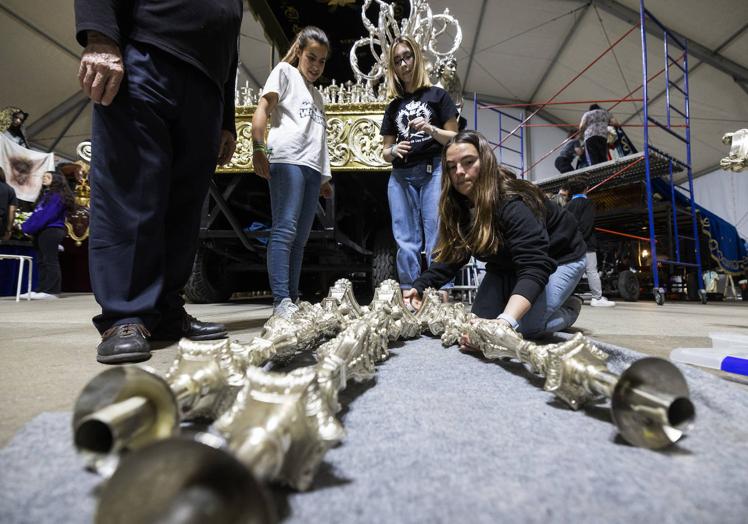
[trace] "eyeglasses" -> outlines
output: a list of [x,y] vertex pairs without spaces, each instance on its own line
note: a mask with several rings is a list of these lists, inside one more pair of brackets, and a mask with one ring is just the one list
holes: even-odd
[[399,56],[395,56],[393,60],[395,66],[398,66],[407,63],[411,62],[415,56],[411,53],[406,53]]

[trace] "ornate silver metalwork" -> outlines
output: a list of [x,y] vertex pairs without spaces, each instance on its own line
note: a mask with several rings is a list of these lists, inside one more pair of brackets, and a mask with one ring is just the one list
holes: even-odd
[[462,84],[457,74],[457,65],[456,60],[452,55],[438,60],[435,70],[436,85],[444,89],[448,93],[455,104],[460,114],[464,105]]
[[741,129],[732,133],[726,133],[722,138],[723,143],[731,146],[728,156],[720,160],[720,167],[725,170],[731,170],[737,172],[744,170],[748,165],[748,129]]
[[[454,54],[461,44],[462,34],[459,23],[446,8],[442,14],[433,14],[430,6],[426,0],[410,0],[410,15],[398,25],[393,5],[382,0],[364,0],[361,15],[363,24],[369,35],[356,41],[351,48],[349,55],[350,65],[358,81],[366,79],[370,84],[382,80],[388,65],[388,51],[396,37],[402,35],[412,37],[421,48],[431,71],[435,71],[435,66],[439,61],[449,58],[454,59]],[[367,49],[375,61],[367,73],[359,68],[357,53],[358,49]],[[374,2],[379,7],[376,25],[368,18],[367,12]],[[440,39],[448,42],[445,50],[440,49]],[[451,27],[453,34],[448,34]]]
[[303,302],[291,321],[272,316],[266,323],[260,335],[245,345],[225,340],[202,342],[180,340],[178,353],[167,374],[165,380],[147,368],[127,367],[108,370],[94,378],[84,389],[76,403],[73,422],[76,448],[85,456],[90,468],[107,476],[115,466],[120,452],[138,448],[152,441],[172,436],[178,433],[178,422],[199,418],[214,420],[228,410],[245,384],[247,369],[261,365],[271,359],[285,360],[299,352],[309,350],[339,332],[348,318],[356,318],[361,315],[361,309],[352,293],[352,283],[341,278],[330,291],[330,296],[316,306]]
[[92,153],[91,140],[86,140],[79,143],[76,149],[76,153],[79,158],[83,160],[89,164],[91,163]]
[[[132,454],[104,488],[100,504],[111,503],[113,508],[99,507],[99,515],[114,519],[124,510],[110,491],[128,484],[140,486],[151,485],[176,457],[190,457],[200,464],[199,468],[175,467],[167,491],[174,500],[170,503],[160,496],[148,501],[153,512],[162,515],[177,507],[187,514],[197,513],[190,483],[182,475],[192,475],[199,479],[209,478],[206,472],[223,464],[230,468],[243,463],[247,474],[238,480],[251,486],[255,497],[259,488],[247,479],[286,483],[298,489],[307,489],[326,451],[341,440],[346,432],[334,415],[340,410],[338,392],[344,389],[349,379],[360,381],[372,379],[376,363],[388,357],[388,342],[400,336],[415,336],[421,329],[421,321],[405,308],[398,284],[390,279],[379,286],[370,305],[362,308],[354,299],[349,281],[337,281],[318,308],[328,314],[335,310],[346,326],[335,338],[321,345],[316,352],[318,364],[297,369],[288,373],[269,372],[255,366],[247,366],[242,388],[231,407],[211,427],[211,437],[206,441],[190,441],[180,437],[163,440]],[[198,481],[202,495],[211,497],[219,490],[213,483]],[[268,355],[267,347],[253,341],[254,347]],[[275,322],[272,333],[287,327]],[[246,348],[234,347],[232,353],[234,357]],[[267,508],[262,505],[260,515],[267,515]],[[275,337],[276,342],[288,340]]]
[[678,368],[665,359],[645,358],[634,363],[620,376],[608,370],[606,363],[607,355],[580,333],[570,340],[559,344],[541,345],[525,340],[515,331],[502,323],[490,320],[470,318],[460,320],[456,315],[455,320],[445,333],[451,329],[451,334],[442,340],[454,344],[454,332],[467,334],[471,343],[489,359],[515,359],[527,365],[532,372],[546,377],[544,389],[553,393],[575,410],[591,400],[603,397],[611,399],[612,418],[623,438],[633,445],[660,450],[678,441],[691,425],[695,414],[695,408],[690,400],[687,383]]
[[[280,482],[302,490],[309,487],[326,452],[343,438],[346,432],[336,416],[341,407],[337,396],[350,380],[367,381],[375,375],[375,365],[388,357],[388,343],[396,339],[413,337],[427,329],[440,336],[444,345],[453,345],[463,334],[490,359],[517,359],[535,373],[546,376],[545,388],[576,410],[589,401],[603,397],[611,399],[612,418],[624,439],[637,446],[659,449],[678,441],[695,416],[686,381],[675,366],[661,359],[647,358],[637,361],[619,376],[607,369],[606,355],[580,334],[563,343],[538,346],[501,323],[474,317],[460,304],[441,304],[436,290],[426,290],[419,313],[413,314],[405,305],[398,284],[390,280],[380,284],[370,305],[361,307],[354,298],[350,281],[339,280],[319,305],[304,304],[291,320],[270,319],[260,335],[248,345],[226,342],[184,344],[165,381],[149,371],[133,367],[110,370],[95,378],[79,399],[74,422],[77,443],[82,426],[93,435],[104,426],[121,449],[133,449],[102,492],[97,522],[117,522],[128,509],[118,502],[118,491],[133,484],[139,491],[161,490],[161,482],[166,482],[165,496],[148,497],[139,513],[163,516],[176,512],[200,517],[200,501],[207,498],[219,505],[211,510],[223,515],[230,511],[250,511],[250,516],[264,523],[273,510],[263,500],[260,482]],[[285,357],[315,347],[316,363],[285,373],[269,371],[257,366],[269,358]],[[225,489],[234,492],[210,473],[224,468],[259,501],[256,515],[239,501],[219,496]],[[194,435],[191,439],[174,436],[180,415],[218,416],[208,432]],[[335,337],[319,345],[320,340],[337,333]]]

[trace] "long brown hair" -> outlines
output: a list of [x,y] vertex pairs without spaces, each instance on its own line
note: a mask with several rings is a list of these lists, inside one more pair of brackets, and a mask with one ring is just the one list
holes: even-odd
[[409,47],[413,55],[414,78],[413,79],[414,91],[424,87],[432,86],[426,70],[423,55],[419,46],[415,40],[408,36],[399,36],[393,41],[388,54],[388,66],[386,71],[387,89],[387,98],[405,97],[405,87],[397,76],[395,69],[394,57],[396,48],[399,44],[403,44]]
[[55,171],[50,171],[52,179],[49,186],[43,186],[41,191],[35,202],[36,205],[47,201],[52,194],[59,194],[66,212],[67,213],[73,212],[75,209],[75,199],[65,177],[59,169],[55,169]]
[[[434,259],[439,262],[450,263],[458,262],[474,254],[488,255],[498,252],[504,241],[500,225],[495,219],[495,212],[506,202],[515,198],[521,199],[542,222],[545,218],[545,195],[532,183],[511,177],[514,173],[499,165],[489,143],[483,135],[475,131],[466,130],[458,133],[445,146],[442,153],[442,164],[443,168],[439,209],[440,216],[439,237],[434,253]],[[480,164],[480,172],[474,184],[472,200],[457,192],[446,169],[446,154],[451,146],[458,143],[472,144],[478,152]],[[471,218],[471,204],[474,209],[474,213]]]
[[298,66],[299,56],[303,50],[309,45],[311,40],[315,41],[321,45],[326,46],[328,56],[331,49],[328,37],[324,31],[315,26],[307,26],[298,32],[291,46],[282,61],[289,63],[294,66]]

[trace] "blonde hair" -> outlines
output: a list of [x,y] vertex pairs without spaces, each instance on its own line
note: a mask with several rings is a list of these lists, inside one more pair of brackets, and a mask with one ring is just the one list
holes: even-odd
[[405,97],[405,87],[395,73],[395,50],[399,44],[407,45],[410,49],[413,55],[413,65],[414,69],[413,86],[413,91],[432,85],[426,72],[423,55],[419,46],[414,39],[408,36],[400,36],[395,39],[390,48],[388,56],[388,66],[386,71],[387,91],[388,98]]
[[330,51],[330,45],[329,40],[325,32],[317,27],[313,26],[307,26],[298,32],[290,48],[282,60],[294,66],[298,65],[300,53],[310,44],[310,39],[326,47],[328,56]]
[[[517,180],[511,171],[498,164],[490,144],[484,136],[476,131],[466,130],[455,135],[445,146],[442,153],[442,164],[443,168],[439,209],[440,220],[438,241],[434,251],[434,261],[448,263],[456,263],[465,259],[473,254],[488,255],[496,253],[502,246],[504,241],[501,229],[495,219],[495,214],[504,201],[518,197],[526,204],[537,217],[544,220],[545,216],[544,194],[533,184],[523,180]],[[460,143],[472,144],[478,152],[480,164],[480,172],[475,182],[473,197],[474,214],[471,218],[470,203],[467,197],[457,192],[446,169],[446,154],[451,146]]]

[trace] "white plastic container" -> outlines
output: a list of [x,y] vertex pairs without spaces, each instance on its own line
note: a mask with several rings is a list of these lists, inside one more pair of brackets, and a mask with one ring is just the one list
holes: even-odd
[[737,374],[748,376],[748,354],[728,350],[724,350],[709,348],[676,348],[670,354],[670,359],[674,361],[704,367],[715,369]]
[[739,353],[748,354],[748,335],[726,332],[714,332],[709,333],[709,337],[712,341],[712,349],[717,350],[722,350],[731,351],[734,353]]

